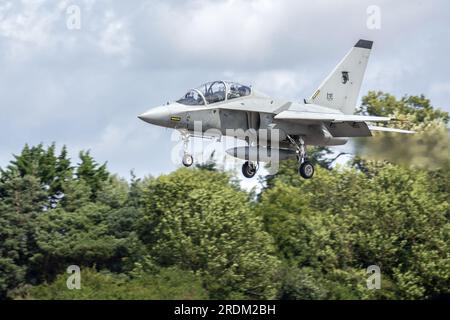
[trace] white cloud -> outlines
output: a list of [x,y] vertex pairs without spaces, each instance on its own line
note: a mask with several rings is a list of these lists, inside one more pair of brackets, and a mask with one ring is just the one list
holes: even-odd
[[[272,24],[281,22],[276,18],[279,13],[279,2],[267,1],[230,1],[204,2],[195,2],[190,8],[173,9],[165,12],[159,17],[163,22],[161,28],[167,40],[175,50],[189,55],[193,55],[208,59],[210,62],[227,60],[248,59],[252,55],[253,59],[263,59],[270,49],[273,33],[276,28],[271,28]],[[253,55],[256,51],[259,55]]]
[[55,22],[62,18],[69,0],[60,1],[55,4],[53,1],[51,6],[48,6],[49,1],[43,0],[22,0],[19,2],[7,2],[0,6],[0,36],[4,37],[10,40],[20,42],[33,44],[39,46],[44,46],[49,43]]
[[124,56],[128,54],[131,48],[131,37],[125,26],[123,21],[119,18],[112,12],[110,11],[105,14],[104,23],[104,28],[100,32],[99,41],[99,45],[102,50],[107,54]]

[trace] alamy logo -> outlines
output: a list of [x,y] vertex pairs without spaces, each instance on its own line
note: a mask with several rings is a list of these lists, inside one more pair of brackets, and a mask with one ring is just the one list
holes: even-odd
[[366,21],[366,25],[369,30],[380,30],[381,28],[381,8],[376,5],[372,5],[368,7],[367,8],[366,12],[368,16]]
[[366,281],[367,283],[367,287],[369,290],[380,289],[381,287],[381,274],[380,267],[376,265],[371,265],[366,269],[366,273],[370,275]]
[[81,10],[79,6],[75,5],[71,5],[67,8],[66,13],[67,17],[66,21],[66,25],[68,30],[80,30],[81,28]]
[[67,273],[70,274],[66,282],[67,287],[70,291],[75,289],[80,290],[81,288],[81,274],[80,267],[76,265],[72,265],[67,268]]

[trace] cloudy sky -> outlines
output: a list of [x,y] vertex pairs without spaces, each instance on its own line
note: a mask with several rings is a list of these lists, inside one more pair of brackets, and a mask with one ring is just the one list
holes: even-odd
[[[168,172],[179,166],[171,160],[174,144],[170,130],[147,125],[135,117],[149,108],[179,97],[188,89],[207,81],[224,78],[252,85],[262,91],[281,98],[300,100],[310,95],[321,81],[358,39],[363,38],[375,41],[362,92],[382,90],[398,95],[423,93],[431,99],[433,104],[450,112],[450,3],[446,1],[363,1],[359,0],[335,1],[304,1],[234,0],[196,1],[43,0],[0,1],[0,166],[5,166],[13,153],[18,153],[25,143],[31,144],[56,142],[58,146],[67,144],[75,159],[79,149],[90,149],[98,161],[108,161],[110,170],[126,177],[131,168],[140,176]],[[77,11],[80,15],[78,28]]]

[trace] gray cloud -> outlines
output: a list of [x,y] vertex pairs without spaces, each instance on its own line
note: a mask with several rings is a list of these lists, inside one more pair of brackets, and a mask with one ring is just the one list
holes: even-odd
[[[424,93],[438,106],[449,111],[450,86],[448,53],[450,48],[449,5],[447,1],[346,1],[344,5],[335,1],[219,1],[111,1],[82,0],[76,1],[0,1],[0,166],[4,166],[13,152],[19,152],[24,143],[55,142],[59,145],[66,144],[74,151],[91,148],[97,159],[108,162],[112,171],[125,175],[134,167],[139,175],[167,172],[177,167],[171,161],[170,151],[174,144],[169,130],[145,125],[135,116],[148,108],[179,97],[189,88],[217,78],[225,78],[251,84],[272,95],[299,100],[311,94],[319,83],[359,38],[373,39],[375,44],[362,92],[373,89],[387,91],[399,95]],[[66,26],[66,8],[73,3],[81,8],[81,30],[68,30]],[[378,5],[381,10],[381,30],[369,30],[366,26],[367,15],[366,10],[369,5]]]

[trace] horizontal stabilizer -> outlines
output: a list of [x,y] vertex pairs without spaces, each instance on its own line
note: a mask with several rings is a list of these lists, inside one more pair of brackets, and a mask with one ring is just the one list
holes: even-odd
[[413,134],[417,132],[414,131],[401,129],[384,127],[374,126],[368,126],[369,130],[374,131],[392,132],[399,133],[409,134]]

